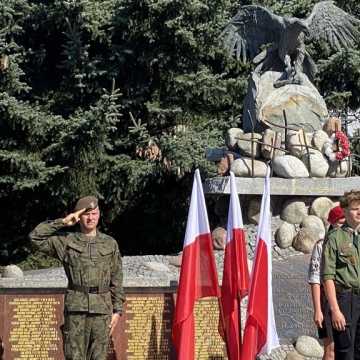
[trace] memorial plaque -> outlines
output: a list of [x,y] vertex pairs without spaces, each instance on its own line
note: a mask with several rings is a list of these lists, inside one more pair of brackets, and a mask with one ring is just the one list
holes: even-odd
[[219,317],[219,309],[218,300],[215,298],[203,298],[196,302],[194,311],[195,317],[195,358],[199,360],[218,359],[225,359],[226,351],[226,347],[224,342],[220,336],[218,331]]
[[63,359],[62,336],[60,327],[63,323],[63,296],[60,294],[39,294],[33,295],[25,294],[23,295],[8,295],[3,297],[3,316],[4,324],[3,333],[4,359],[29,360],[50,360]]
[[[0,294],[0,337],[4,343],[4,354],[2,359],[11,360],[63,360],[63,351],[61,327],[63,323],[63,293],[43,293],[29,289],[25,294],[18,293],[10,294]],[[174,309],[174,289],[139,288],[126,291],[127,299],[122,317],[115,331],[109,347],[108,360],[147,360],[176,359],[171,340],[172,320]],[[218,333],[218,322],[219,312],[217,299],[211,298],[198,300],[195,306],[195,343],[196,359],[203,360],[214,359],[224,359],[226,350],[223,341]]]
[[172,293],[148,294],[131,294],[127,295],[125,325],[124,335],[121,343],[126,344],[123,348],[125,350],[121,359],[133,360],[148,359],[158,360],[171,358],[173,355],[173,351],[171,343],[171,337],[172,319],[174,306]]
[[[133,360],[148,360],[175,359],[175,353],[171,341],[172,320],[174,309],[174,297],[173,293],[151,293],[149,294],[139,293],[137,294],[127,294],[126,310],[122,322],[116,332],[114,343],[115,355],[114,359],[118,359],[117,354],[122,354],[120,359]],[[224,355],[226,351],[225,345],[218,333],[219,312],[217,299],[209,298],[202,299],[196,303],[194,311],[195,317],[195,358],[200,360],[217,359],[224,359]]]
[[273,297],[275,318],[278,334],[281,342],[286,343],[294,341],[298,336],[302,335],[317,336],[316,326],[313,322],[313,310],[310,289],[307,280],[309,256],[294,256],[283,261],[273,262]]

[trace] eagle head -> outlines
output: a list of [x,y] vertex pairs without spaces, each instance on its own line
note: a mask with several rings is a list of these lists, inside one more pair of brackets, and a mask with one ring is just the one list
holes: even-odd
[[303,33],[307,36],[310,36],[310,31],[306,21],[303,20],[295,17],[291,17],[293,18],[284,18],[286,24],[288,29],[293,32],[297,32],[298,34]]

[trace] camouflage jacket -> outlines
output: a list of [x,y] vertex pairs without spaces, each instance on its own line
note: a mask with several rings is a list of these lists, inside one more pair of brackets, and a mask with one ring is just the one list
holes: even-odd
[[90,238],[79,232],[72,233],[60,232],[63,227],[62,219],[52,221],[44,222],[38,225],[29,235],[32,242],[40,251],[46,254],[59,259],[63,264],[69,283],[65,298],[65,311],[76,311],[87,312],[97,314],[110,314],[114,311],[122,313],[122,306],[125,300],[122,284],[122,263],[120,254],[117,243],[113,238],[100,232],[94,237]]

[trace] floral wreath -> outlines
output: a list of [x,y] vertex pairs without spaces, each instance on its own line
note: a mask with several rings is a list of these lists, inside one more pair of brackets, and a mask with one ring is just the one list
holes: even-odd
[[[330,141],[324,144],[324,152],[327,157],[332,161],[340,161],[346,158],[350,155],[350,146],[349,141],[346,135],[341,131],[337,131],[330,136]],[[334,151],[333,149],[336,144],[338,145],[339,151]]]

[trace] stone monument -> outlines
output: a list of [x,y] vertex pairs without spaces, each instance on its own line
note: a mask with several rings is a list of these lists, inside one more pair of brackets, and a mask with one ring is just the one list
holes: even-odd
[[[360,188],[360,176],[351,176],[352,165],[349,140],[341,130],[341,119],[330,118],[325,101],[313,83],[316,66],[306,49],[305,42],[316,40],[326,41],[331,49],[338,51],[353,46],[359,37],[360,21],[334,5],[333,1],[320,1],[314,7],[309,17],[302,19],[277,16],[267,9],[258,5],[242,6],[223,31],[222,36],[226,49],[241,62],[253,61],[255,67],[249,78],[247,95],[244,100],[242,128],[229,128],[226,134],[224,148],[207,150],[207,160],[218,162],[218,177],[205,180],[204,192],[216,196],[216,203],[221,202],[230,191],[229,170],[235,174],[237,191],[241,200],[245,230],[258,221],[260,202],[267,165],[272,169],[271,186],[272,222],[274,231],[272,235],[274,254],[277,250],[309,254],[317,241],[323,238],[328,225],[327,216],[344,192]],[[310,343],[317,345],[319,351],[314,351],[312,356],[322,357],[322,350],[314,338],[303,347],[302,341],[310,336],[315,336],[315,327],[312,320],[312,306],[306,276],[309,263],[309,255],[290,257],[284,256],[281,262],[273,261],[273,292],[275,319],[278,333],[282,343],[293,342],[301,334],[296,343],[297,352],[289,353],[287,358],[304,358],[297,353],[309,356]],[[220,206],[215,206],[215,213],[218,217],[216,225],[225,227],[226,211],[216,211]]]
[[[242,128],[231,128],[227,130],[225,141],[226,148],[207,150],[207,160],[217,161],[219,178],[208,179],[205,183],[205,192],[211,194],[227,194],[229,182],[227,176],[231,170],[237,178],[238,193],[248,197],[245,201],[247,220],[253,222],[260,206],[255,196],[261,194],[263,181],[268,164],[271,168],[271,193],[273,197],[273,207],[284,222],[277,233],[278,244],[283,247],[294,246],[306,253],[310,252],[313,243],[323,236],[319,228],[323,229],[328,225],[325,218],[308,212],[317,197],[325,198],[324,213],[328,213],[345,191],[360,187],[360,177],[351,177],[352,163],[349,140],[343,131],[340,118],[329,117],[326,103],[313,83],[317,68],[305,45],[313,41],[325,41],[331,50],[340,51],[353,46],[359,37],[360,21],[336,6],[333,1],[320,1],[314,6],[310,15],[305,19],[278,16],[266,8],[257,5],[241,6],[237,13],[226,26],[221,35],[226,49],[240,61],[244,63],[252,61],[255,67],[249,78],[247,95],[244,100],[244,107],[242,119]],[[304,222],[301,217],[296,216],[296,221],[287,221],[284,215],[291,207],[290,202],[298,204],[311,219]],[[315,237],[308,236],[310,230],[318,235]],[[298,234],[297,241],[292,241]]]
[[299,125],[312,131],[320,129],[323,121],[328,117],[326,105],[320,94],[311,82],[316,72],[316,66],[310,55],[306,50],[305,41],[325,41],[332,50],[338,51],[353,46],[360,34],[356,27],[360,24],[359,20],[334,5],[333,1],[321,1],[315,5],[309,17],[305,19],[301,19],[294,17],[282,17],[261,6],[256,5],[242,6],[222,32],[226,48],[241,61],[245,62],[252,60],[256,67],[251,76],[249,83],[248,93],[244,103],[243,122],[244,131],[261,131],[273,124],[283,123],[283,110],[286,111],[288,124]]

